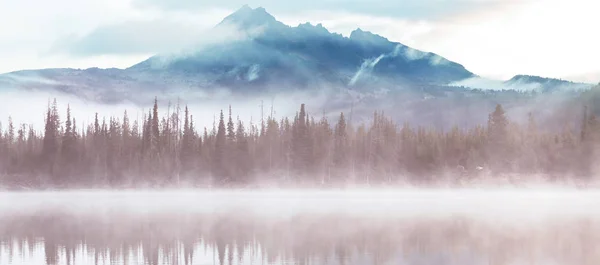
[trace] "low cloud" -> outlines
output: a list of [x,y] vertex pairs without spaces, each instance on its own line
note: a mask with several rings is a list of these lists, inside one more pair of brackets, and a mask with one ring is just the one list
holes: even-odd
[[511,90],[523,92],[541,92],[545,89],[550,88],[555,91],[575,91],[587,89],[591,86],[587,84],[575,83],[553,84],[543,84],[535,81],[515,80],[503,81],[479,77],[473,77],[449,84],[450,86],[465,87],[476,89],[500,91],[505,90]]
[[592,72],[581,74],[571,75],[563,77],[563,78],[568,80],[572,80],[576,82],[581,82],[585,83],[598,84],[600,83],[600,71],[598,72]]
[[[470,11],[474,9],[487,8],[491,6],[506,1],[494,0],[404,0],[400,1],[394,0],[354,0],[349,3],[338,0],[285,1],[273,0],[257,0],[249,2],[255,6],[261,6],[266,8],[271,11],[285,13],[296,13],[300,11],[333,10],[351,12],[379,16],[399,17],[413,19],[427,19],[438,18],[459,13]],[[247,0],[225,0],[216,2],[212,1],[181,0],[177,1],[163,0],[133,0],[134,6],[142,8],[157,8],[163,10],[202,10],[207,8],[216,7],[232,9],[236,9],[245,4],[249,3]]]
[[358,80],[364,75],[370,73],[379,62],[380,61],[388,55],[381,54],[383,55],[378,56],[378,57],[365,60],[362,64],[359,69],[351,79],[349,83],[350,87],[351,86],[355,85]]
[[377,57],[366,59],[361,65],[358,70],[351,79],[348,86],[353,86],[359,81],[362,76],[370,74],[380,61],[387,58],[395,58],[401,56],[410,61],[426,59],[430,61],[428,62],[433,65],[439,65],[444,64],[450,62],[439,55],[423,52],[403,45],[398,44],[391,52],[382,54]]
[[[118,96],[118,100],[114,102],[102,102],[95,93],[104,93],[100,90],[92,90],[88,88],[75,91],[64,92],[48,87],[43,89],[14,87],[9,84],[0,84],[0,98],[4,100],[0,106],[0,124],[7,125],[9,115],[16,125],[24,124],[31,125],[38,131],[43,131],[45,113],[49,105],[56,98],[61,117],[65,117],[67,105],[71,106],[72,116],[77,119],[77,127],[81,129],[88,125],[93,123],[95,112],[101,117],[112,117],[121,118],[126,110],[132,122],[137,119],[141,123],[143,116],[151,110],[154,99],[158,98],[160,117],[176,111],[178,101],[182,110],[187,105],[193,118],[197,130],[201,133],[204,127],[211,129],[221,110],[227,115],[228,106],[232,107],[232,118],[242,120],[247,126],[260,124],[262,118],[266,119],[272,113],[277,119],[285,117],[293,118],[302,103],[306,103],[309,113],[317,118],[330,112],[339,115],[339,107],[332,107],[325,103],[331,103],[331,93],[333,88],[311,91],[292,89],[288,91],[284,91],[248,96],[236,96],[227,88],[219,89],[214,93],[196,89],[186,89],[175,87],[163,91],[157,90],[140,92],[140,88],[128,88],[135,92],[135,96],[120,95],[118,90],[109,90],[108,93]],[[25,77],[14,75],[16,81],[25,81],[34,84],[45,84],[58,85],[62,87],[71,85],[67,82],[50,80],[42,76],[29,76]]]
[[451,86],[466,87],[475,89],[488,90],[498,91],[507,90],[512,90],[524,92],[535,91],[539,91],[543,89],[542,85],[538,83],[524,83],[520,82],[514,83],[507,83],[503,81],[479,77],[473,77],[449,84]]
[[99,27],[84,36],[68,36],[56,41],[48,53],[65,53],[70,55],[84,57],[102,55],[124,55],[169,53],[189,49],[196,49],[207,45],[218,44],[223,42],[239,40],[248,37],[249,33],[240,31],[236,27],[229,25],[223,25],[212,28],[199,28],[193,24],[188,24],[162,19],[157,20],[131,21]]

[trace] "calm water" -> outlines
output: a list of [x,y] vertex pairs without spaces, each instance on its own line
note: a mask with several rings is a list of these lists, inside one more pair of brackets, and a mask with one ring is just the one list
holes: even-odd
[[566,264],[571,265],[600,264],[600,193],[569,191],[444,191],[390,190],[354,192],[207,192],[193,191],[171,192],[106,192],[90,191],[54,193],[0,193],[0,264],[266,264],[421,264],[426,265],[467,264]]

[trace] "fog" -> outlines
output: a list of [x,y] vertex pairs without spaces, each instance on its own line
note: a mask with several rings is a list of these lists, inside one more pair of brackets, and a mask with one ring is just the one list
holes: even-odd
[[[488,113],[492,111],[497,102],[493,95],[487,96],[477,93],[472,94],[480,99],[476,100],[460,95],[438,98],[428,98],[413,92],[403,92],[387,96],[378,94],[374,91],[367,93],[352,91],[343,92],[335,87],[316,90],[306,90],[294,89],[272,93],[252,95],[235,95],[226,90],[220,90],[218,95],[205,95],[206,91],[197,91],[193,92],[185,90],[175,93],[160,91],[137,94],[122,98],[115,102],[108,103],[88,97],[51,90],[47,91],[18,89],[10,89],[0,90],[0,121],[5,129],[10,115],[16,127],[21,124],[32,125],[37,130],[42,130],[47,109],[54,99],[57,100],[60,117],[66,117],[67,104],[71,109],[72,117],[76,118],[78,128],[83,129],[94,121],[95,112],[102,119],[112,117],[122,119],[125,110],[131,121],[137,120],[141,123],[142,118],[151,110],[155,98],[159,99],[159,117],[166,117],[168,113],[174,113],[179,103],[181,113],[187,105],[196,127],[200,133],[205,126],[210,130],[218,120],[221,109],[228,116],[228,107],[232,106],[232,114],[234,121],[239,118],[245,124],[259,125],[262,118],[266,119],[272,115],[277,120],[286,117],[292,121],[301,104],[305,104],[309,115],[317,120],[324,116],[334,123],[341,112],[358,124],[370,122],[374,111],[383,111],[399,124],[409,122],[414,125],[444,129],[457,125],[467,128],[486,123]],[[511,101],[512,95],[508,94],[500,98],[510,119],[522,124],[526,122],[528,113],[533,113],[541,126],[553,129],[562,129],[564,125],[577,126],[581,110],[567,111],[561,109],[574,100],[571,95],[551,94],[532,97],[521,97]],[[546,108],[550,103],[557,108]]]
[[[514,80],[502,81],[479,77],[472,77],[460,81],[454,82],[448,85],[459,87],[461,86],[485,90],[500,91],[508,90],[508,91],[531,92],[542,92],[546,89],[551,89],[555,92],[565,92],[576,91],[580,92],[589,89],[592,85],[580,83],[570,83],[566,81],[564,84],[554,85],[547,87],[549,85],[536,82],[519,80],[515,81]],[[546,83],[550,83],[550,81],[545,81]]]
[[126,110],[131,121],[139,120],[141,126],[142,118],[153,108],[153,99],[157,97],[160,117],[166,117],[168,113],[175,113],[179,104],[181,116],[187,105],[197,130],[201,132],[203,127],[212,128],[214,122],[218,123],[219,115],[221,109],[228,116],[228,107],[232,106],[232,114],[234,121],[238,118],[246,124],[252,121],[254,125],[260,124],[262,118],[267,119],[271,114],[277,119],[284,117],[293,117],[298,110],[300,105],[310,98],[307,106],[315,111],[314,116],[321,117],[325,110],[322,108],[329,97],[326,91],[309,92],[305,91],[294,91],[266,96],[244,97],[233,97],[226,91],[222,91],[220,95],[206,99],[184,92],[177,94],[165,94],[159,91],[154,95],[144,95],[136,96],[136,103],[126,98],[116,103],[104,103],[100,101],[87,99],[74,95],[55,91],[21,90],[6,89],[0,92],[0,97],[2,101],[0,105],[0,122],[5,128],[10,116],[15,126],[22,124],[31,125],[37,130],[42,130],[47,109],[56,98],[58,106],[60,117],[65,118],[68,105],[71,109],[71,115],[76,119],[78,128],[83,129],[88,125],[93,124],[96,112],[100,119],[114,117],[122,119]]
[[55,209],[66,210],[81,213],[115,209],[128,212],[168,212],[225,213],[236,212],[242,208],[243,212],[273,217],[281,217],[307,213],[364,215],[386,217],[444,216],[465,215],[497,221],[513,221],[517,218],[530,218],[534,220],[542,220],[550,217],[555,218],[583,216],[599,217],[600,211],[596,206],[600,200],[600,190],[580,190],[573,188],[543,187],[533,188],[427,189],[418,188],[386,189],[316,190],[267,189],[261,190],[199,190],[191,189],[156,191],[132,190],[109,191],[105,190],[96,190],[20,192],[0,192],[0,208],[3,213]]
[[0,264],[214,264],[508,264],[599,264],[600,210],[596,205],[600,198],[600,192],[547,188],[548,189],[443,190],[404,189],[337,191],[276,190],[256,191],[190,190],[164,191],[117,191],[85,190],[66,192],[34,192],[0,193]]

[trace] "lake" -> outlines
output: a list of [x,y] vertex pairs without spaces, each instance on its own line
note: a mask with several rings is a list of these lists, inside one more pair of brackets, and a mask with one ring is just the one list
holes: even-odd
[[479,265],[521,264],[570,265],[600,264],[600,192],[568,189],[508,190],[429,190],[404,189],[394,190],[313,191],[301,190],[231,191],[182,190],[178,191],[82,191],[48,192],[0,192],[0,264],[66,265],[77,264],[287,264],[352,264]]

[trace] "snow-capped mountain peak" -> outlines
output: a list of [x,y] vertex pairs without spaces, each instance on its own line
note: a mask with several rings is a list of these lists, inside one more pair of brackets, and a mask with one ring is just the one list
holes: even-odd
[[277,21],[275,17],[268,13],[265,8],[260,7],[253,9],[247,5],[243,5],[240,9],[228,16],[224,18],[221,24],[235,25],[243,29],[264,26],[281,26],[284,24],[278,21]]

